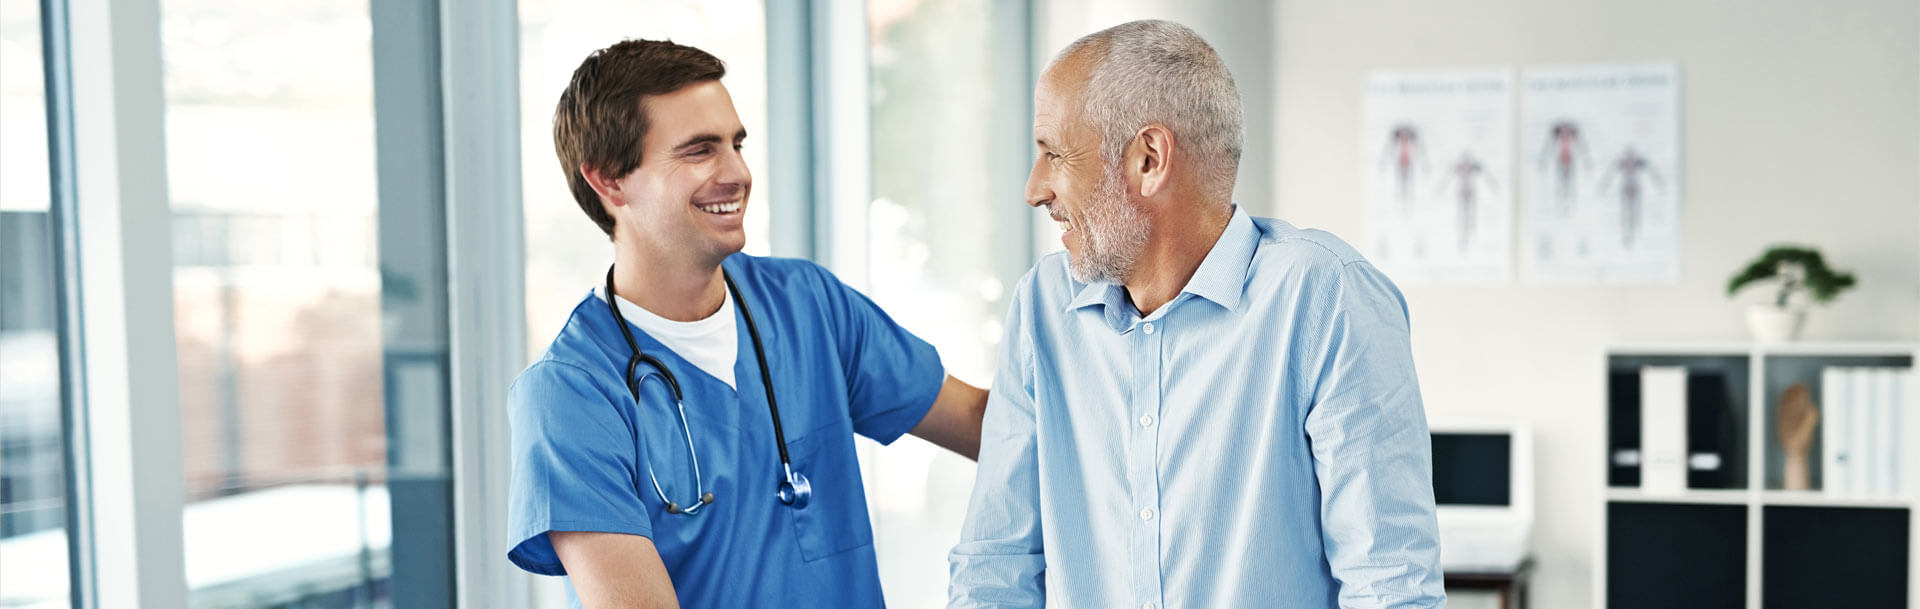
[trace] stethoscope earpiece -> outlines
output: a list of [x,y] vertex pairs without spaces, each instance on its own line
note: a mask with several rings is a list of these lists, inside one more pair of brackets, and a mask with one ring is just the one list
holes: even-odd
[[704,492],[699,499],[700,505],[692,509],[683,509],[677,502],[669,501],[665,501],[666,511],[671,514],[691,513],[699,507],[714,503],[714,495],[710,492]]

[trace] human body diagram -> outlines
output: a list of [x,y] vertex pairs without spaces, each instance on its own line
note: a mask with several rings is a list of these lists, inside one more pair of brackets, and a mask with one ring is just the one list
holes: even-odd
[[1424,172],[1427,168],[1426,157],[1418,127],[1411,124],[1402,123],[1396,125],[1390,130],[1388,139],[1380,157],[1379,164],[1383,170],[1390,165],[1394,172],[1396,184],[1396,195],[1403,212],[1409,210],[1412,204],[1413,185],[1419,172]]
[[1664,189],[1665,185],[1659,172],[1655,170],[1650,161],[1629,145],[1609,164],[1607,172],[1602,176],[1597,189],[1602,196],[1612,194],[1617,182],[1617,194],[1620,206],[1620,225],[1623,247],[1631,250],[1639,233],[1642,211],[1642,181],[1654,187]]
[[1462,151],[1457,160],[1452,163],[1439,181],[1438,193],[1444,194],[1452,185],[1458,222],[1457,246],[1463,253],[1476,237],[1478,205],[1481,193],[1480,188],[1483,184],[1489,195],[1498,189],[1497,183],[1480,160],[1470,151]]
[[1546,145],[1542,148],[1539,160],[1542,171],[1552,170],[1555,186],[1554,190],[1559,212],[1564,214],[1570,212],[1574,201],[1578,172],[1590,168],[1590,162],[1579,124],[1571,120],[1563,119],[1553,123],[1548,132]]

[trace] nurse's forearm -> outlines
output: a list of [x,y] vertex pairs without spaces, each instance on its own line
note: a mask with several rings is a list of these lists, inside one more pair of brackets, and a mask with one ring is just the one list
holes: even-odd
[[988,394],[987,390],[972,386],[948,375],[929,412],[910,432],[916,436],[973,460],[977,460],[980,446],[980,430]]
[[678,609],[679,605],[669,576],[652,541],[642,536],[612,533],[555,531],[549,534],[553,548],[564,566],[583,607],[590,609]]

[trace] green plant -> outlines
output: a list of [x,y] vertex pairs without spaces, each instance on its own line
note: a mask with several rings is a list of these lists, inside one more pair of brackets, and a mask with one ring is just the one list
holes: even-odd
[[1841,292],[1854,286],[1856,281],[1852,274],[1837,271],[1827,266],[1822,256],[1816,249],[1791,246],[1773,246],[1731,278],[1727,292],[1730,297],[1745,287],[1755,283],[1770,280],[1778,280],[1778,291],[1774,304],[1782,310],[1788,307],[1790,296],[1804,290],[1816,304],[1829,302]]

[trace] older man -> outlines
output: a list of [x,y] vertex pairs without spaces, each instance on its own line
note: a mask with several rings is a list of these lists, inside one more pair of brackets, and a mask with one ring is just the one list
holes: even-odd
[[1143,20],[1095,33],[1064,49],[1044,73],[1036,91],[1034,129],[1039,151],[1025,197],[1063,225],[1066,254],[1046,257],[1022,280],[1012,306],[983,429],[977,482],[961,541],[952,552],[951,607],[1213,608],[1254,606],[1422,608],[1444,606],[1430,472],[1429,439],[1411,358],[1405,302],[1391,282],[1345,243],[1325,233],[1249,216],[1230,201],[1243,139],[1239,98],[1231,77],[1215,51],[1187,27]]

